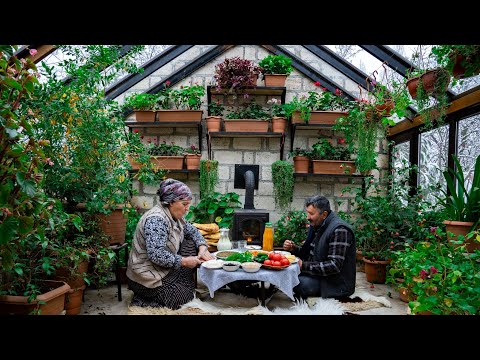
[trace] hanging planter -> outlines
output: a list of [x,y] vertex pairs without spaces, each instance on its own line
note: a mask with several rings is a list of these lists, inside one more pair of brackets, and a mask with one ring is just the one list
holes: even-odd
[[441,68],[436,68],[438,69],[429,70],[424,73],[423,74],[407,80],[406,84],[409,92],[412,98],[416,100],[418,95],[418,89],[421,83],[424,92],[428,95],[434,95],[446,92],[450,81],[443,81],[446,79],[443,77],[448,75],[446,74],[441,74],[442,71],[446,71]]

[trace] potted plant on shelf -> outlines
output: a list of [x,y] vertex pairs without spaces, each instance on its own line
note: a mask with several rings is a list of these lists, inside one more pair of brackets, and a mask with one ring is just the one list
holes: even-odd
[[294,97],[290,103],[288,103],[287,112],[292,124],[317,124],[334,125],[337,118],[344,116],[348,113],[348,110],[352,107],[351,102],[342,97],[343,93],[337,88],[334,94],[326,90],[326,88],[321,88],[320,82],[315,82],[315,86],[322,89],[320,93],[316,91],[309,91],[308,96]]
[[167,87],[160,91],[160,95],[162,98],[162,109],[157,111],[158,121],[161,122],[201,122],[203,113],[200,109],[201,105],[201,99],[205,94],[204,86],[196,85],[182,86],[178,89],[174,89]]
[[284,87],[287,78],[293,70],[292,63],[292,59],[283,55],[267,55],[258,63],[261,69],[261,73],[264,79],[265,86],[271,86]]
[[123,108],[125,111],[129,111],[133,110],[135,121],[140,122],[155,122],[155,112],[159,105],[158,103],[159,97],[157,94],[140,93],[136,93],[127,96],[123,104]]
[[262,107],[262,106],[253,101],[244,104],[241,108],[226,115],[224,122],[225,132],[268,132],[269,128],[269,115]]
[[272,118],[272,132],[279,132],[284,133],[287,125],[288,110],[290,105],[288,104],[282,104],[280,99],[273,98],[266,102],[271,105],[270,109],[270,113]]
[[351,152],[348,147],[342,146],[336,146],[334,147],[328,139],[322,138],[316,143],[312,145],[312,149],[308,155],[312,162],[313,166],[313,173],[322,174],[352,174],[356,172],[355,161],[351,160]]
[[232,93],[236,96],[236,91],[244,87],[252,87],[256,86],[258,76],[261,71],[260,67],[250,60],[237,57],[230,58],[225,58],[225,60],[215,66],[215,73],[214,78],[216,82],[217,91],[225,90],[225,94]]
[[206,118],[206,123],[208,132],[217,132],[221,131],[221,127],[222,117],[225,110],[225,106],[212,94],[212,102],[208,106],[208,115]]
[[183,169],[184,155],[186,149],[178,145],[173,142],[171,144],[167,144],[165,140],[162,142],[157,144],[153,143],[148,148],[148,152],[155,167],[163,169],[172,170],[179,170]]
[[441,66],[451,74],[455,78],[452,82],[452,87],[456,84],[457,80],[474,76],[480,73],[480,45],[434,45],[431,50],[431,56],[435,59],[439,66]]
[[169,170],[155,166],[151,159],[149,151],[151,140],[149,137],[146,145],[143,141],[145,136],[140,135],[139,129],[133,129],[133,131],[128,133],[127,137],[128,149],[127,159],[132,170],[137,171],[132,178],[149,185],[157,185],[167,173]]
[[191,146],[185,149],[186,150],[185,155],[185,160],[186,168],[189,170],[198,170],[200,165],[201,153],[199,149],[194,145],[192,144]]
[[294,163],[294,167],[295,173],[307,173],[309,172],[310,162],[309,151],[305,149],[302,149],[297,147],[288,153],[288,157],[290,158],[291,157]]
[[289,206],[291,202],[293,197],[294,185],[295,181],[294,176],[294,170],[293,166],[290,162],[281,160],[276,160],[272,165],[272,171],[273,193],[275,201],[276,206],[283,210]]
[[456,157],[452,155],[455,163],[456,171],[450,168],[443,172],[450,195],[448,195],[446,191],[442,189],[444,196],[441,198],[437,197],[444,208],[447,220],[443,221],[447,228],[447,238],[458,246],[464,244],[468,252],[472,252],[476,249],[480,250],[480,243],[472,239],[466,239],[465,237],[469,231],[475,230],[480,224],[480,155],[476,158],[470,191],[467,191],[467,182],[463,172],[462,166]]

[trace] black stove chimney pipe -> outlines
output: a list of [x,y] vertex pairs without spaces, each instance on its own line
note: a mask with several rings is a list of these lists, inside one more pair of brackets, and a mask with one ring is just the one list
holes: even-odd
[[253,200],[254,198],[254,191],[255,183],[254,174],[251,170],[247,170],[244,174],[245,184],[245,202],[244,209],[255,209]]

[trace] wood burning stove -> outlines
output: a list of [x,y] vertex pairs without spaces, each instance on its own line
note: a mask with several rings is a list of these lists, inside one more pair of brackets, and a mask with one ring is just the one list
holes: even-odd
[[232,235],[233,241],[243,240],[247,240],[247,245],[262,245],[263,235],[265,223],[269,221],[269,213],[265,210],[259,209],[255,209],[253,200],[254,194],[254,189],[258,189],[258,183],[259,165],[240,165],[236,164],[235,169],[234,188],[245,188],[245,202],[244,209],[237,209],[234,211]]

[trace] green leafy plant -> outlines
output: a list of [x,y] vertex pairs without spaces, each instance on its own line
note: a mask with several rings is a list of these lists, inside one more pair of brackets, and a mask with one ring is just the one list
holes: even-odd
[[213,195],[215,191],[215,187],[218,183],[218,160],[200,160],[200,170],[199,181],[200,195],[202,199],[207,198]]
[[132,94],[126,97],[123,105],[123,109],[131,109],[139,111],[143,111],[154,110],[158,109],[159,105],[158,101],[159,99],[158,94],[138,93]]
[[295,157],[296,156],[304,156],[309,157],[310,151],[308,150],[297,147],[288,153],[288,157],[291,158]]
[[205,88],[200,85],[193,85],[191,86],[182,86],[178,89],[172,89],[170,93],[170,97],[174,105],[175,109],[182,110],[199,110],[201,105],[201,97],[205,95]]
[[218,100],[214,100],[216,101],[212,101],[208,106],[210,116],[222,116],[225,110],[225,106]]
[[168,170],[155,166],[151,161],[151,155],[149,151],[151,144],[146,145],[142,141],[143,136],[139,133],[138,129],[134,129],[132,132],[127,134],[127,142],[128,156],[135,162],[140,164],[138,171],[133,176],[133,178],[143,183],[150,185],[156,185],[165,177],[168,172]]
[[185,153],[188,154],[197,155],[201,155],[201,151],[194,145],[193,144],[186,148],[185,149]]
[[271,117],[283,117],[287,118],[289,113],[292,113],[289,111],[291,104],[282,104],[280,99],[273,98],[266,102],[271,105],[270,108],[270,113]]
[[[43,291],[41,281],[53,274],[56,257],[51,250],[57,248],[56,238],[48,236],[47,231],[57,225],[54,207],[59,201],[48,197],[44,190],[44,170],[55,163],[45,153],[45,147],[50,144],[49,140],[38,136],[35,131],[36,121],[34,111],[26,102],[34,96],[38,73],[35,65],[30,59],[19,59],[13,54],[17,47],[8,45],[0,45],[0,201],[0,259],[1,263],[0,282],[0,294],[28,296],[30,301]],[[57,216],[68,217],[63,210]]]
[[430,56],[434,58],[437,63],[450,73],[454,77],[452,84],[453,87],[458,82],[457,78],[467,78],[475,75],[480,72],[480,45],[436,45],[432,47]]
[[261,68],[261,74],[282,74],[289,75],[293,70],[292,59],[283,55],[268,55],[259,61],[259,65]]
[[357,171],[364,173],[377,168],[376,160],[378,155],[376,149],[378,135],[385,137],[388,127],[394,122],[375,111],[373,105],[367,99],[362,99],[353,103],[353,107],[349,110],[347,115],[337,119],[333,129],[342,132],[349,151],[357,155],[355,159]]
[[392,253],[392,261],[393,265],[387,276],[387,281],[391,282],[396,278],[403,279],[402,286],[406,287],[412,299],[408,304],[413,314],[426,311],[437,315],[478,315],[480,311],[480,278],[478,274],[480,270],[479,253],[465,254],[446,242],[446,233],[439,228],[434,228],[427,240],[414,243]]
[[[103,84],[112,81],[120,70],[125,68],[138,48],[119,59],[120,46],[87,45],[89,46],[61,46],[62,51],[69,56],[61,65],[70,77],[69,83],[59,79],[52,68],[43,63],[40,69],[47,80],[35,89],[35,96],[29,103],[37,119],[35,130],[39,137],[51,141],[45,149],[46,156],[52,159],[52,165],[47,167],[45,173],[45,190],[50,196],[60,199],[66,203],[66,210],[74,209],[78,203],[85,203],[89,212],[107,214],[119,204],[126,204],[134,193],[128,172],[127,151],[127,141],[123,116],[117,103],[104,97]],[[102,71],[110,65],[112,71],[106,72]]]
[[311,111],[347,111],[353,106],[350,101],[345,99],[341,90],[337,89],[333,93],[322,87],[318,81],[313,84],[323,91],[319,92],[315,91],[308,91],[308,96],[294,97],[291,102],[289,102],[286,108],[288,117],[290,118],[294,111],[300,111],[300,118],[307,124],[311,115]]
[[294,171],[292,163],[286,161],[280,160],[276,160],[272,165],[272,171],[273,193],[275,199],[275,203],[280,209],[284,209],[288,207],[292,201],[295,181],[293,174],[294,174]]
[[457,170],[449,168],[443,172],[450,195],[448,195],[446,191],[442,189],[444,196],[443,198],[438,198],[443,206],[448,220],[474,223],[473,229],[478,225],[480,216],[480,155],[476,158],[472,184],[469,192],[466,188],[466,183],[462,167],[456,156],[452,155]]
[[217,223],[220,228],[229,228],[232,226],[234,209],[240,208],[239,195],[234,192],[230,192],[223,195],[219,193],[215,192],[211,195],[202,197],[201,201],[195,206],[191,206],[189,212],[185,218],[198,223]]
[[258,104],[254,101],[243,104],[243,107],[226,115],[225,119],[269,119],[270,115],[264,110],[263,110],[262,106]]
[[348,147],[342,146],[333,146],[329,140],[325,138],[320,138],[316,143],[312,145],[312,150],[308,153],[308,157],[312,160],[334,160],[351,161],[351,152]]
[[[369,178],[365,179],[366,183],[365,190],[359,187],[353,188],[346,187],[342,192],[352,192],[356,195],[352,204],[358,216],[351,221],[355,229],[357,248],[363,251],[362,255],[379,260],[386,260],[390,257],[393,250],[401,248],[407,243],[423,240],[428,237],[431,228],[442,226],[443,216],[431,202],[423,195],[434,190],[430,187],[424,189],[419,188],[418,193],[413,195],[408,184],[408,179],[411,173],[418,171],[416,167],[409,167],[405,162],[403,167],[390,174],[380,181]],[[389,184],[386,189],[381,184]]]
[[149,155],[156,156],[182,156],[186,151],[186,149],[178,145],[177,145],[173,142],[169,144],[167,144],[165,140],[163,142],[156,144],[150,144],[150,146],[148,146],[148,151]]
[[300,245],[304,242],[307,236],[308,232],[309,225],[305,211],[297,210],[290,210],[285,212],[275,224],[274,229],[275,227],[274,246],[281,246],[285,240],[289,239],[295,243],[295,244]]

